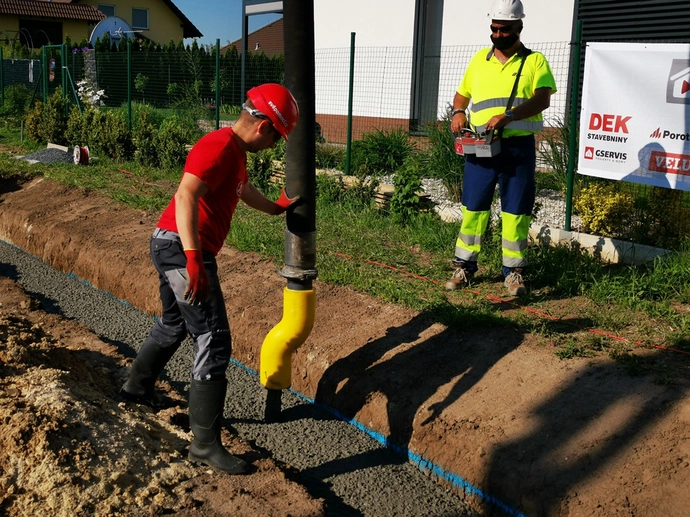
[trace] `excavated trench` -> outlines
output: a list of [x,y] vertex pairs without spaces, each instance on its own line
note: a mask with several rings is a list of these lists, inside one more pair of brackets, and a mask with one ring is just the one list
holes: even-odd
[[[263,422],[264,391],[254,373],[259,342],[256,337],[265,334],[278,319],[279,299],[282,280],[270,265],[254,256],[246,256],[227,250],[220,263],[234,262],[240,276],[254,270],[254,276],[241,278],[254,294],[245,297],[246,305],[230,302],[228,307],[233,327],[236,360],[228,370],[229,387],[225,413],[229,423],[242,439],[267,452],[278,461],[299,470],[301,479],[312,497],[324,498],[329,515],[417,515],[458,516],[476,514],[457,495],[436,483],[401,455],[385,447],[371,435],[337,417],[325,407],[315,405],[296,392],[284,391],[282,422],[270,424]],[[29,185],[5,181],[0,216],[0,274],[16,280],[48,311],[86,324],[108,343],[115,344],[123,354],[132,358],[150,329],[157,307],[156,282],[146,254],[148,236],[155,225],[155,217],[150,214],[127,211],[94,196],[39,179]],[[185,396],[191,364],[191,342],[187,342],[166,368],[166,379]],[[276,298],[265,314],[250,315],[252,303],[268,296]],[[240,284],[240,278],[226,279],[223,287],[233,300],[244,297],[227,284]]]

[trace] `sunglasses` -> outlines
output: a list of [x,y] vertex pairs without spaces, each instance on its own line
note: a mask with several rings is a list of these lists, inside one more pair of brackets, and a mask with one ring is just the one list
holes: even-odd
[[262,112],[251,107],[246,104],[242,104],[242,109],[248,112],[253,117],[268,121],[272,130],[274,134],[274,141],[278,141],[282,136],[278,131],[268,116]]
[[518,25],[499,26],[495,26],[491,25],[490,28],[492,33],[496,33],[500,32],[504,34],[507,34],[513,31],[517,26]]

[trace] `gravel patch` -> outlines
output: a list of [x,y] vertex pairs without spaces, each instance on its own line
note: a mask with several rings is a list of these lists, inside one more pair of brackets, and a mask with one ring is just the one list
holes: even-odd
[[31,163],[43,163],[47,164],[58,163],[67,163],[74,164],[74,157],[73,152],[68,152],[55,148],[46,148],[24,156],[18,157],[18,159],[22,159],[30,162]]

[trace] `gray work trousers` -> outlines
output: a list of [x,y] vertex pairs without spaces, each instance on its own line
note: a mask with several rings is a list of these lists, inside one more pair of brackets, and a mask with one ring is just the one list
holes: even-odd
[[187,282],[186,259],[178,233],[156,229],[150,242],[150,255],[159,276],[159,287],[163,313],[151,331],[150,336],[160,347],[178,346],[188,331],[194,342],[192,378],[196,380],[217,380],[224,379],[231,355],[231,335],[223,296],[218,278],[216,258],[212,253],[203,252],[204,266],[210,282],[210,296],[208,301],[200,305],[192,305],[183,300]]

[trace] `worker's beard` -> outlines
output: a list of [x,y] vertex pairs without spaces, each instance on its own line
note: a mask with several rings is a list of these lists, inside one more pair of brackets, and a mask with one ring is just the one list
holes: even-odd
[[491,40],[495,48],[502,51],[510,48],[517,42],[519,38],[519,34],[515,33],[517,34],[512,34],[508,36],[498,37],[491,36]]

